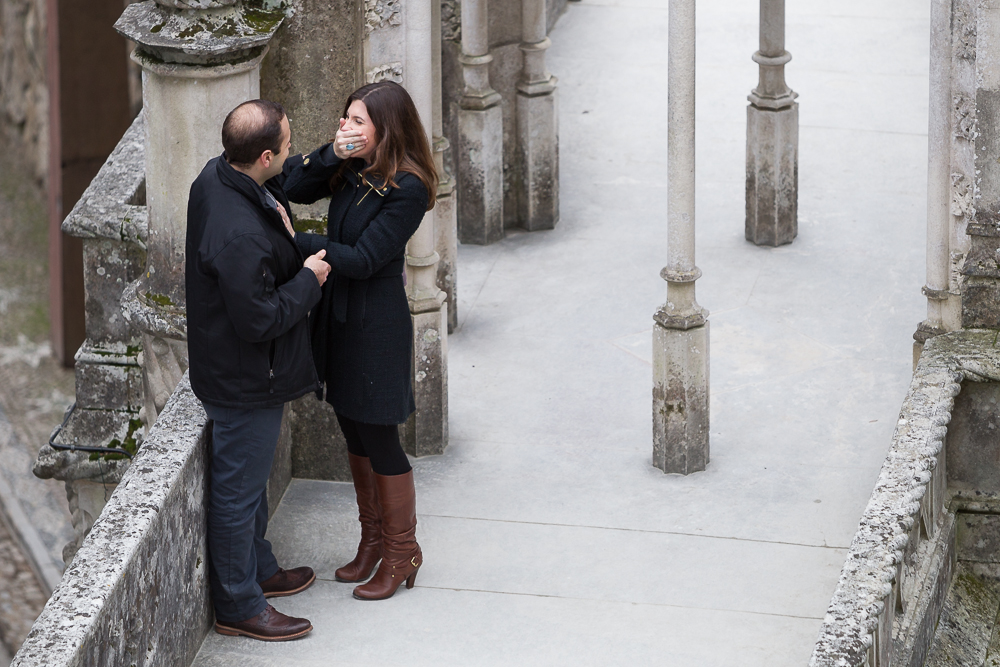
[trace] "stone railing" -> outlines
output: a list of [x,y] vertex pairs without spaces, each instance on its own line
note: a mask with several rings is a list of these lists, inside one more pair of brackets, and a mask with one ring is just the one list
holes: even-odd
[[75,535],[62,554],[68,564],[105,504],[108,489],[118,482],[129,465],[126,459],[105,461],[91,460],[87,451],[64,451],[58,446],[93,447],[129,446],[141,440],[143,432],[138,416],[145,397],[140,366],[141,340],[120,312],[123,290],[144,270],[147,229],[147,209],[145,205],[144,116],[140,113],[61,225],[65,233],[82,239],[86,314],[86,338],[76,354],[76,408],[53,441],[57,447],[42,446],[33,470],[38,477],[59,479],[65,482]]
[[206,561],[206,511],[205,507],[207,419],[201,404],[191,391],[186,373],[72,562],[12,663],[12,667],[49,667],[190,665],[210,627],[212,619]]
[[[894,664],[923,664],[920,658],[928,648],[951,575],[949,549],[954,540],[954,514],[946,508],[950,499],[945,461],[946,435],[962,382],[1000,382],[1000,350],[995,331],[965,330],[928,339],[917,366],[898,419],[891,446],[852,544],[810,661],[810,667],[887,667]],[[962,446],[957,441],[948,447]]]

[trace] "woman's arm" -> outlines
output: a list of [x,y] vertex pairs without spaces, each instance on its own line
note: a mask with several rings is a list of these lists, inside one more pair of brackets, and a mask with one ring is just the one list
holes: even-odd
[[326,248],[327,236],[318,234],[302,232],[296,232],[294,240],[304,256],[310,256],[316,253],[320,250]]
[[425,214],[428,201],[427,191],[420,180],[411,176],[400,180],[400,189],[394,189],[382,206],[380,211],[364,230],[356,245],[352,246],[329,241],[323,246],[327,251],[325,259],[332,267],[332,273],[352,279],[361,280],[369,278],[401,253],[410,237],[415,233]]
[[331,194],[329,182],[343,161],[335,154],[333,143],[327,143],[304,157],[300,155],[292,156],[286,160],[280,180],[288,199],[293,202],[301,204],[310,204]]

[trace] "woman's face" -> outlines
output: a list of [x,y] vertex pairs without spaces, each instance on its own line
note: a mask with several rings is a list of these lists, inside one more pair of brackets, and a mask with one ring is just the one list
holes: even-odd
[[351,157],[361,158],[369,160],[374,153],[378,140],[375,128],[368,114],[365,104],[361,100],[356,100],[348,107],[347,122],[343,129],[347,131],[353,130],[360,132],[366,141],[364,147],[351,152]]

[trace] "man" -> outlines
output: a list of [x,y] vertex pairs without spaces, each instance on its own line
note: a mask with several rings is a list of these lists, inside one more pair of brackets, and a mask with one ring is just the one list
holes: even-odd
[[290,126],[280,104],[255,99],[239,106],[227,116],[222,129],[223,156],[210,160],[191,188],[188,210],[186,248],[186,286],[191,386],[213,421],[208,508],[208,542],[211,586],[218,633],[277,642],[301,637],[313,629],[309,620],[285,616],[270,606],[265,598],[295,594],[309,587],[316,577],[308,566],[286,571],[279,568],[265,535],[268,518],[266,487],[278,438],[285,403],[319,388],[312,358],[306,316],[320,298],[320,289],[330,269],[323,251],[304,259],[296,245],[279,176],[290,147]]

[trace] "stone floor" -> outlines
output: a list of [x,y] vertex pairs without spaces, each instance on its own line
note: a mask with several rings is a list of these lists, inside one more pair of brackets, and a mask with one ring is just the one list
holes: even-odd
[[685,477],[664,475],[651,466],[651,317],[666,293],[658,274],[666,259],[665,195],[666,0],[585,0],[573,3],[554,29],[548,63],[560,83],[562,220],[555,232],[512,233],[499,245],[459,249],[460,329],[449,341],[451,443],[445,455],[416,460],[420,541],[426,558],[415,588],[380,604],[354,601],[350,586],[332,581],[334,569],[350,557],[357,531],[351,486],[296,479],[277,510],[270,534],[282,564],[315,566],[321,579],[308,592],[274,603],[283,612],[310,617],[317,629],[305,639],[277,645],[209,635],[195,664],[200,667],[286,665],[536,665],[805,666],[852,537],[886,452],[911,371],[911,335],[923,316],[928,18],[927,3],[801,0],[788,4],[789,83],[800,95],[800,235],[791,246],[758,249],[743,239],[745,97],[756,82],[757,2],[699,1],[698,87],[698,300],[711,311],[711,462],[707,471]]

